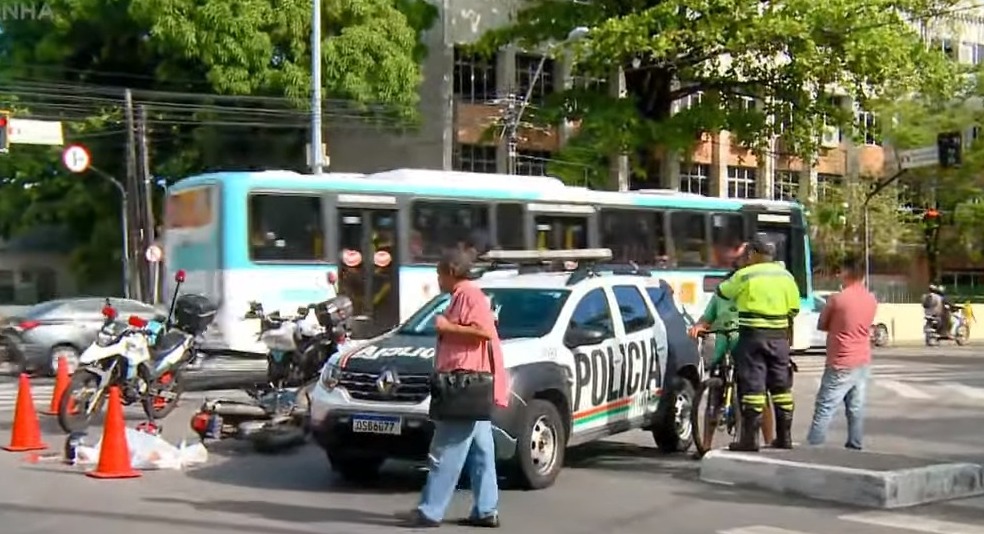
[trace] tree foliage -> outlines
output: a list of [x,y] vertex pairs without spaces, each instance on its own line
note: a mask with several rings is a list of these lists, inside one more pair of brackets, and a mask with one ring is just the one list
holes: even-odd
[[883,115],[894,117],[888,127],[887,137],[899,151],[916,148],[935,147],[939,133],[957,131],[964,134],[965,145],[962,165],[955,169],[945,169],[934,166],[907,170],[900,178],[915,213],[919,216],[929,209],[937,209],[940,214],[938,231],[932,231],[932,225],[922,224],[921,236],[929,263],[930,279],[937,279],[940,273],[942,254],[978,262],[984,258],[984,237],[980,230],[984,221],[984,138],[966,138],[971,131],[984,125],[984,109],[980,106],[984,99],[984,77],[980,72],[970,71],[959,78],[963,81],[955,97],[945,100],[928,96],[922,96],[884,103],[881,107]]
[[[785,152],[810,159],[819,148],[819,136],[824,123],[852,131],[853,114],[835,106],[827,95],[837,89],[864,106],[871,98],[914,93],[947,96],[953,91],[954,67],[935,51],[928,50],[911,20],[923,20],[949,11],[957,0],[833,0],[822,2],[794,0],[764,3],[757,0],[594,0],[586,3],[563,0],[532,0],[508,26],[487,35],[479,45],[488,53],[511,41],[527,48],[562,42],[573,27],[588,26],[589,36],[563,46],[571,50],[578,74],[596,77],[609,76],[618,68],[625,69],[626,99],[613,98],[603,89],[576,87],[562,93],[535,115],[549,124],[564,118],[577,121],[579,130],[569,150],[629,154],[637,171],[654,171],[657,146],[684,151],[693,147],[701,133],[728,130],[741,144],[763,152],[772,138],[779,137]],[[673,103],[702,92],[701,104],[676,112]],[[749,96],[761,103],[750,110],[741,103]]]
[[[125,141],[121,111],[124,87],[144,92],[150,124],[152,175],[176,178],[217,168],[301,168],[307,135],[304,116],[310,93],[311,0],[48,0],[54,19],[0,21],[0,100],[19,105],[20,116],[50,120],[63,119],[69,126],[69,139],[87,144],[97,166],[118,178],[125,175]],[[424,0],[323,0],[322,72],[325,98],[346,102],[346,113],[327,105],[325,120],[357,121],[361,109],[385,115],[392,120],[412,118],[416,109],[423,53],[418,37],[435,22],[437,11]],[[105,252],[118,249],[118,195],[108,182],[95,176],[68,176],[59,163],[58,151],[15,144],[10,154],[0,157],[0,230],[5,236],[43,221],[70,226],[79,238],[78,273],[87,279],[116,274],[119,256]],[[257,124],[217,117],[219,104],[236,106],[223,116],[250,115]],[[101,92],[78,96],[67,104],[65,94],[79,93],[79,83],[101,86]]]

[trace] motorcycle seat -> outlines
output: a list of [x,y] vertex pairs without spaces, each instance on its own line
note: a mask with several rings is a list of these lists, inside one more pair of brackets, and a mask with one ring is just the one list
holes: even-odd
[[181,345],[186,340],[186,334],[176,330],[171,330],[159,338],[152,350],[154,358],[157,359],[171,352]]

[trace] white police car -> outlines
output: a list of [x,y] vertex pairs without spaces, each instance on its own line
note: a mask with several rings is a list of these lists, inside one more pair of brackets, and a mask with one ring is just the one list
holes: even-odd
[[[672,292],[665,283],[634,267],[623,268],[599,263],[612,259],[610,249],[565,251],[492,251],[487,260],[513,264],[508,270],[488,269],[478,281],[498,315],[498,324],[512,396],[509,407],[498,412],[494,419],[497,454],[508,475],[521,486],[532,489],[551,486],[563,465],[565,449],[636,428],[651,430],[657,446],[666,452],[685,451],[693,443],[689,418],[694,390],[704,370],[695,345],[686,338],[684,322],[672,300]],[[434,318],[448,306],[449,295],[435,297],[400,327],[330,359],[310,397],[310,426],[318,444],[325,449],[332,468],[351,481],[372,477],[387,458],[426,461],[432,430],[429,418],[429,382],[435,350]],[[568,272],[553,272],[543,264],[556,261],[579,262],[580,266]],[[668,344],[667,323],[673,330]]]

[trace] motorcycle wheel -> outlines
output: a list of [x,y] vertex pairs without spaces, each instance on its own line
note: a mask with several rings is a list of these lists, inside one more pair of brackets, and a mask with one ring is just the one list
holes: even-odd
[[957,345],[962,346],[966,344],[969,340],[969,327],[966,325],[960,325],[957,329],[954,339]]
[[148,388],[147,394],[143,396],[143,409],[148,418],[152,420],[163,419],[177,407],[185,385],[179,371],[169,371],[162,374],[154,380],[147,380]]
[[81,367],[74,373],[68,386],[61,397],[59,404],[58,422],[63,431],[69,434],[79,432],[84,432],[90,425],[94,417],[102,411],[107,398],[107,390],[100,385],[100,376]]
[[926,334],[925,338],[925,342],[926,346],[933,347],[938,346],[940,342],[939,338],[935,335],[931,334]]

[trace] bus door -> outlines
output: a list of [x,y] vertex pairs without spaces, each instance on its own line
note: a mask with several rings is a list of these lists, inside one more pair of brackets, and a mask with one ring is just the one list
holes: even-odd
[[576,205],[567,206],[557,205],[531,205],[530,209],[534,228],[534,242],[537,250],[564,250],[589,248],[589,221],[594,211],[592,207]]
[[339,230],[339,293],[352,299],[358,328],[363,331],[356,333],[357,337],[375,336],[398,324],[400,316],[399,298],[398,218],[396,209],[338,207],[337,223]]

